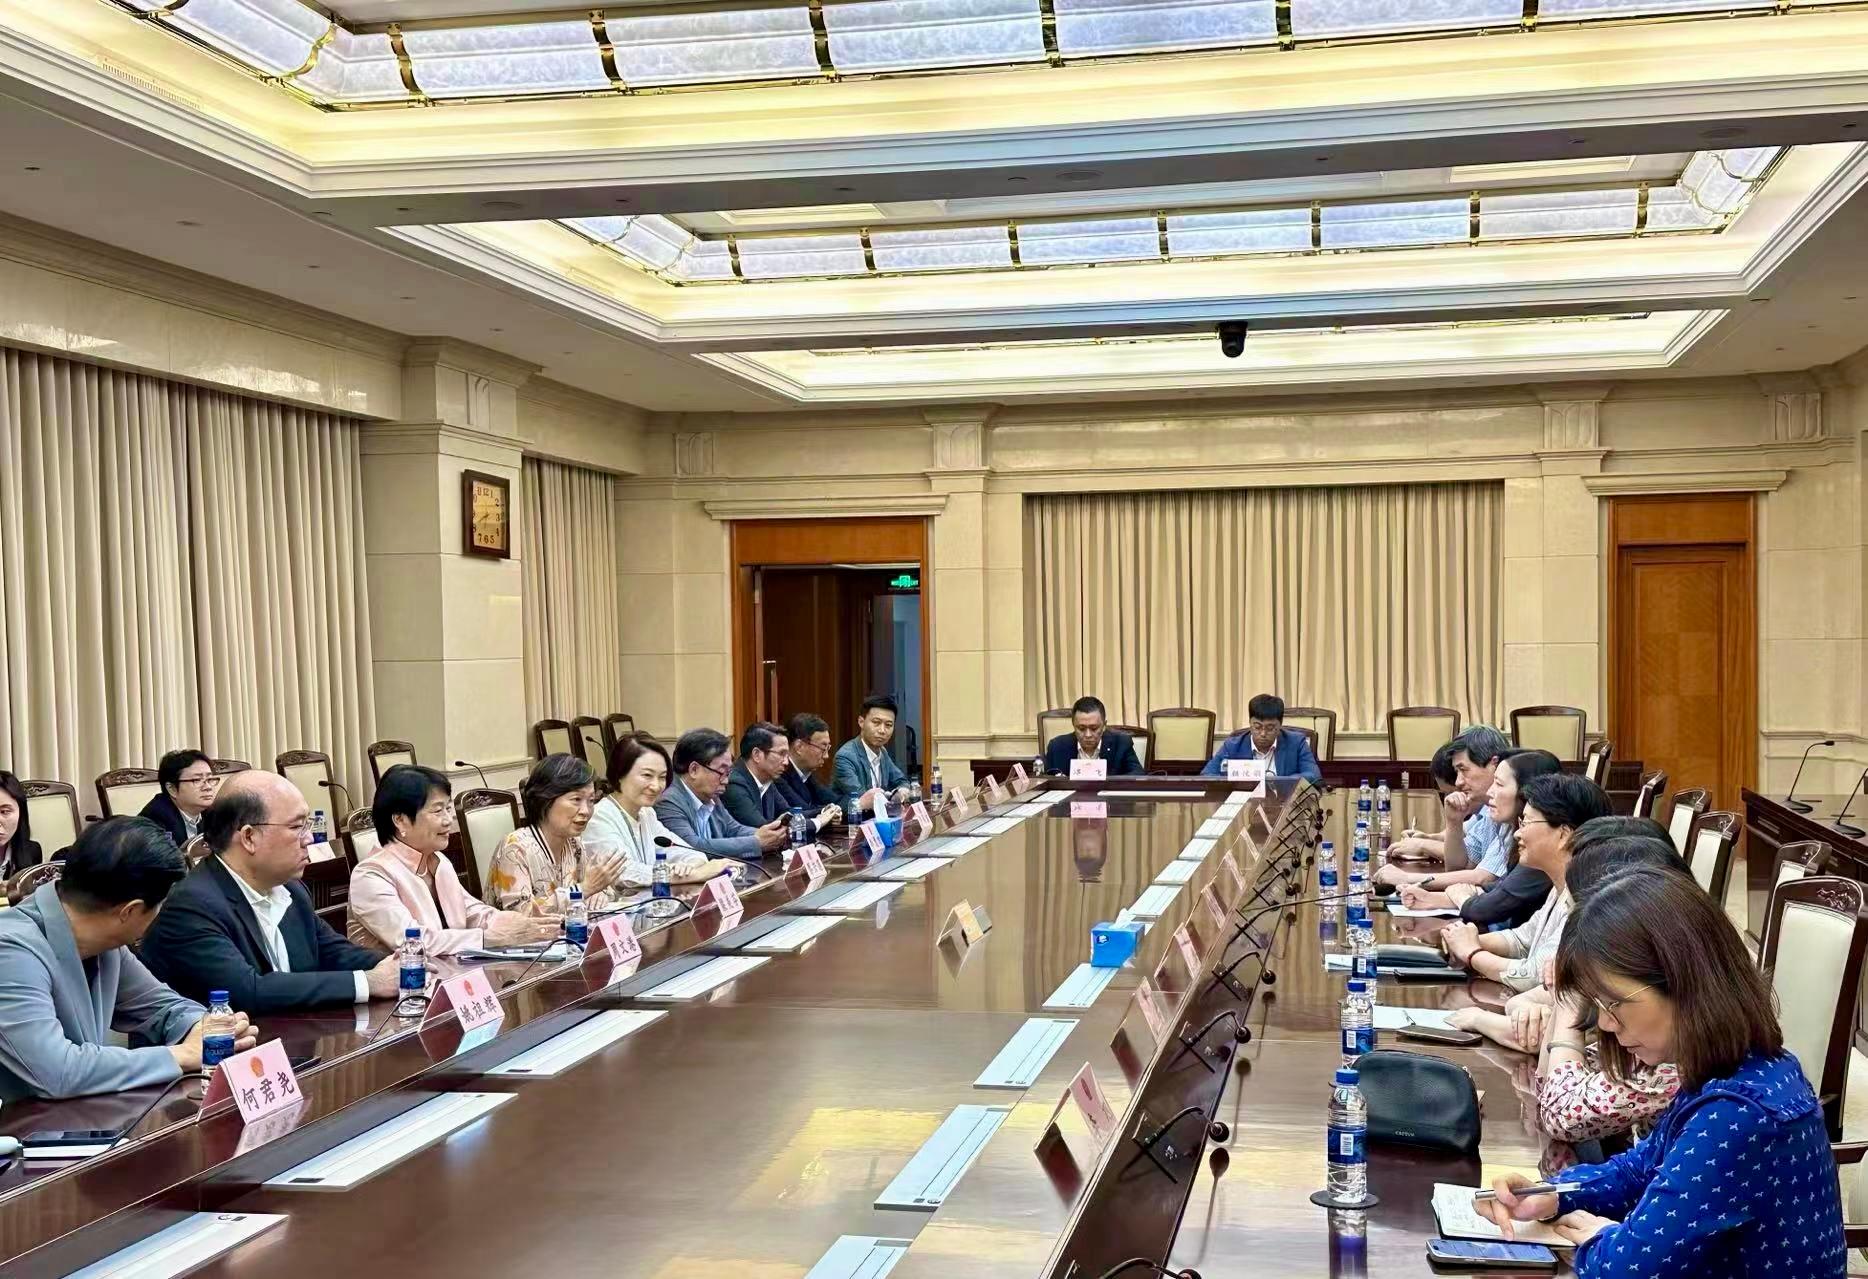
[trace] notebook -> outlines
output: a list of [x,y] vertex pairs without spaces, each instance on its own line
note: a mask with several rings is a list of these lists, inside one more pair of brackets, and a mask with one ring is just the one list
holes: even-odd
[[[1498,1226],[1478,1214],[1472,1199],[1478,1188],[1436,1182],[1431,1201],[1441,1235],[1453,1239],[1502,1240],[1503,1235]],[[1516,1222],[1514,1226],[1514,1242],[1540,1244],[1555,1248],[1574,1247],[1548,1224],[1535,1222]]]

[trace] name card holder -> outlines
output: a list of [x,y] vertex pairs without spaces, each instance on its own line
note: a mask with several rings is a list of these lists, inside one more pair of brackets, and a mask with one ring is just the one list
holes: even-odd
[[988,804],[996,804],[1004,798],[1004,788],[995,776],[988,775],[984,780],[981,788],[986,794]]
[[1066,1104],[1075,1104],[1089,1129],[1096,1150],[1100,1152],[1117,1130],[1117,1119],[1090,1064],[1086,1062],[1056,1104],[1042,1129],[1038,1145],[1061,1135],[1058,1120]]
[[1107,781],[1107,761],[1100,759],[1084,759],[1078,758],[1072,760],[1069,767],[1069,779],[1073,781]]
[[951,909],[940,939],[950,943],[962,954],[981,941],[991,926],[991,920],[984,907],[975,907],[963,899]]
[[1231,781],[1263,783],[1268,771],[1268,763],[1260,758],[1247,760],[1228,760],[1225,764],[1225,779]]
[[885,855],[885,845],[878,829],[876,821],[872,819],[861,824],[860,829],[865,842],[872,856],[879,857]]
[[1186,965],[1191,983],[1197,980],[1200,969],[1200,961],[1197,947],[1190,924],[1184,923],[1173,933],[1173,940],[1179,953]]
[[910,816],[924,833],[933,831],[933,821],[925,802],[916,801],[911,805]]
[[285,1051],[283,1040],[276,1039],[224,1059],[211,1074],[203,1095],[202,1111],[230,1097],[235,1103],[244,1124],[250,1124],[269,1115],[301,1104],[303,1099]]
[[790,849],[787,855],[786,870],[787,876],[802,871],[813,886],[821,882],[826,874],[822,853],[816,844]]
[[952,796],[950,804],[952,817],[956,823],[970,816],[971,810],[967,796],[957,791]]
[[1165,1042],[1169,1015],[1159,992],[1147,977],[1142,977],[1138,985],[1135,997],[1157,1046]]
[[618,913],[600,920],[591,928],[583,964],[595,977],[607,964],[608,970],[605,985],[611,985],[633,975],[638,969],[642,953],[640,943],[625,915]]
[[1230,850],[1221,857],[1221,868],[1231,882],[1231,904],[1236,905],[1245,890],[1246,885],[1236,859]]
[[1199,900],[1206,912],[1206,917],[1215,939],[1223,937],[1225,933],[1225,910],[1221,903],[1214,883],[1209,882],[1200,892]]
[[720,911],[723,921],[735,919],[743,913],[743,906],[730,877],[726,875],[717,875],[707,881],[693,908],[693,913],[698,914],[710,909]]
[[1022,763],[1015,763],[1012,768],[1012,775],[1016,782],[1022,783],[1029,780],[1029,776]]
[[452,1015],[459,1021],[463,1033],[472,1032],[483,1026],[499,1024],[504,1018],[504,1009],[484,969],[474,968],[438,983],[420,1024],[424,1030]]

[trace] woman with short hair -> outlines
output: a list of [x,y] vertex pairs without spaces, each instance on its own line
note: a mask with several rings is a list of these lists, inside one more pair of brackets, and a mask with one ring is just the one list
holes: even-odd
[[[655,803],[666,789],[673,767],[668,749],[651,735],[639,732],[620,735],[609,757],[610,793],[599,800],[581,838],[585,854],[616,854],[625,860],[620,880],[622,887],[640,889],[652,883],[658,836],[671,838],[655,814]],[[734,859],[714,858],[676,842],[666,850],[671,883],[698,883],[734,868]]]

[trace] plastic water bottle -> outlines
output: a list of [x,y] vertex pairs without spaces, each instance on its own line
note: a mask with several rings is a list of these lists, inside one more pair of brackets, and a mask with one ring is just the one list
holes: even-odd
[[202,1062],[204,1069],[209,1071],[235,1052],[234,1032],[235,1016],[229,1002],[229,993],[224,990],[211,990],[202,1042]]
[[914,804],[922,803],[924,797],[922,787],[918,777],[910,779],[909,786],[909,803]]
[[942,777],[941,768],[937,762],[932,769],[930,788],[930,795],[936,809],[940,806],[945,797],[945,790]]
[[326,815],[324,810],[315,810],[312,816],[310,826],[313,844],[323,844],[328,842],[328,827]]
[[[1318,876],[1318,896],[1324,898],[1336,897],[1339,890],[1337,858],[1333,843],[1327,840],[1321,842],[1317,856]],[[1338,902],[1326,901],[1321,904],[1325,919],[1335,919],[1338,907]]]
[[789,845],[793,850],[805,847],[812,843],[812,824],[809,818],[805,817],[802,807],[794,806],[789,811]]
[[1029,775],[1033,778],[1038,778],[1045,775],[1045,769],[1043,757],[1040,755],[1033,758],[1029,771]]
[[1347,992],[1342,1002],[1340,1018],[1342,1052],[1345,1066],[1352,1066],[1364,1054],[1375,1049],[1375,1032],[1373,1024],[1373,1004],[1365,981],[1352,978],[1347,984]]
[[564,922],[565,937],[573,946],[581,949],[587,944],[589,935],[589,923],[588,908],[580,889],[574,885],[568,890],[568,902]]
[[1372,923],[1367,906],[1350,906],[1346,918],[1351,959],[1351,978],[1364,982],[1371,1004],[1376,999],[1377,962]]
[[1369,780],[1365,778],[1360,781],[1357,808],[1358,820],[1364,823],[1369,822],[1371,816],[1373,803],[1373,794]]
[[1368,889],[1372,879],[1370,838],[1366,829],[1358,829],[1352,848],[1349,876],[1351,887],[1358,889]]
[[399,950],[399,992],[402,997],[416,996],[422,994],[426,988],[427,974],[420,927],[408,927],[405,931],[405,938]]
[[1376,794],[1377,830],[1384,846],[1389,842],[1392,832],[1392,793],[1385,779],[1378,786]]
[[660,899],[666,899],[672,897],[671,873],[666,850],[658,849],[652,871],[652,897]]
[[1346,1067],[1336,1070],[1330,1103],[1328,1128],[1327,1187],[1329,1194],[1338,1201],[1356,1203],[1367,1198],[1366,1138],[1367,1134],[1367,1106],[1358,1086],[1358,1071]]

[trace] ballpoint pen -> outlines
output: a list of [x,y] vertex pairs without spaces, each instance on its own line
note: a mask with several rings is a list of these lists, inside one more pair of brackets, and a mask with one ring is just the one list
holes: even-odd
[[[1561,1193],[1574,1188],[1571,1184],[1560,1183],[1538,1182],[1514,1189],[1512,1193],[1519,1198],[1538,1194]],[[1492,1190],[1475,1191],[1475,1200],[1492,1200],[1497,1198],[1497,1192]]]

